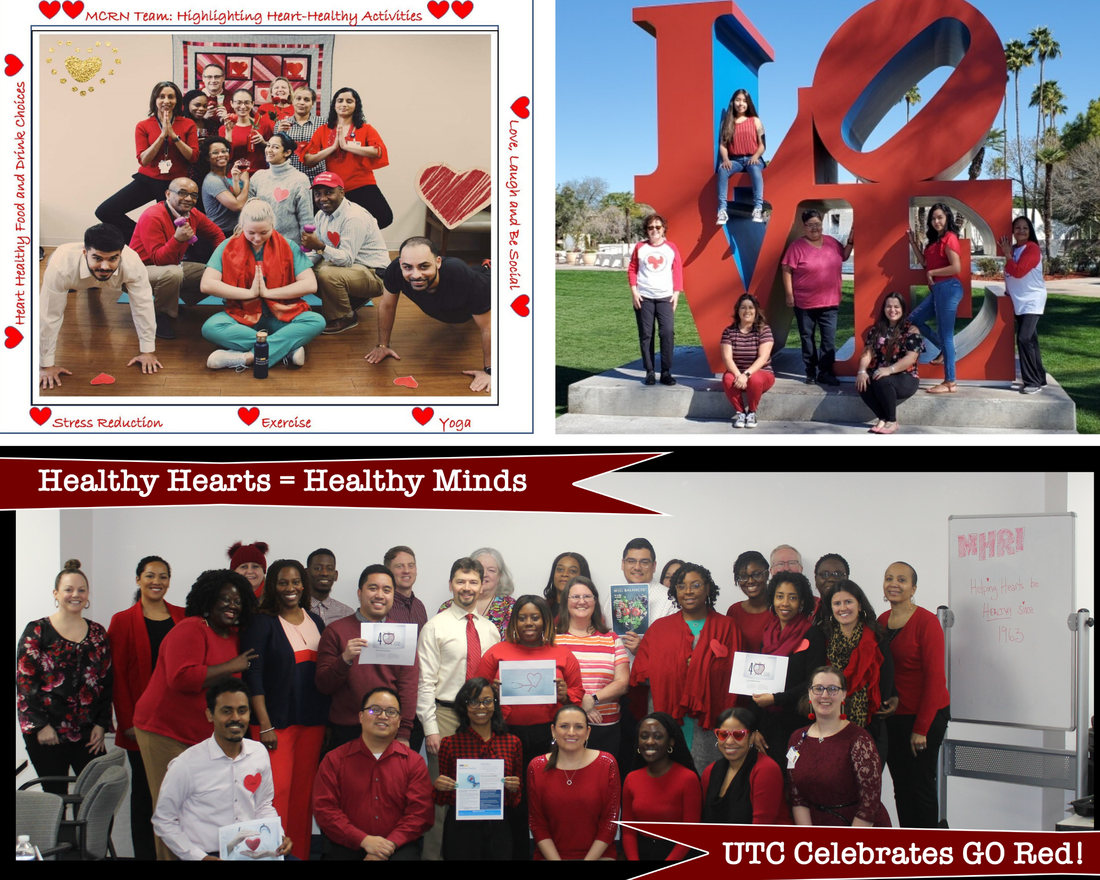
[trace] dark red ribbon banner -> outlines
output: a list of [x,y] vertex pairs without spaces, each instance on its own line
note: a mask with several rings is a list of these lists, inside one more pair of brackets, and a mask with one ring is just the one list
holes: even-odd
[[208,505],[214,504],[288,506],[644,514],[658,513],[578,486],[581,481],[657,457],[663,453],[605,454],[388,459],[343,461],[223,463],[6,459],[0,461],[0,472],[7,508],[62,508]]

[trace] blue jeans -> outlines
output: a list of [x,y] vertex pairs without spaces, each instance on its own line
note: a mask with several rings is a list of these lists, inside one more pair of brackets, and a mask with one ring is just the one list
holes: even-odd
[[[961,281],[957,278],[950,278],[933,284],[929,294],[912,312],[909,317],[910,321],[919,328],[923,336],[943,352],[944,359],[945,382],[955,382],[955,353],[954,330],[957,311],[963,295]],[[937,331],[932,330],[927,322],[932,313],[936,318]]]
[[730,169],[725,169],[719,162],[718,171],[718,202],[720,211],[725,210],[727,206],[727,195],[729,179],[731,175],[743,172],[748,172],[751,178],[752,184],[754,208],[763,208],[763,160],[759,161],[755,164],[748,164],[751,156],[732,156]]

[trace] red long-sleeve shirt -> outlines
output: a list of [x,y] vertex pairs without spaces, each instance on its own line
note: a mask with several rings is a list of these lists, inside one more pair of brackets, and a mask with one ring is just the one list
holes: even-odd
[[[544,660],[553,659],[555,663],[555,676],[566,680],[568,701],[580,705],[584,692],[579,664],[571,650],[563,646],[551,646],[527,647],[509,642],[502,642],[492,646],[482,657],[477,675],[492,681],[499,680],[499,662],[505,661]],[[551,724],[559,704],[502,705],[503,716],[509,725]]]
[[[913,731],[923,736],[927,734],[936,711],[950,704],[950,697],[946,686],[944,637],[937,615],[919,606],[906,623],[893,637],[889,645],[894,667],[894,685],[899,697],[896,715],[916,715]],[[887,627],[890,612],[886,610],[879,618],[880,624]]]
[[535,861],[545,858],[536,843],[550,838],[563,860],[582,860],[597,839],[613,848],[620,803],[620,789],[618,769],[614,757],[602,751],[599,756],[589,765],[574,771],[546,770],[547,756],[539,756],[530,763],[527,773],[530,829],[536,844]]
[[[190,239],[180,242],[175,237],[175,219],[166,203],[157,203],[146,209],[138,219],[130,246],[138,254],[145,265],[164,266],[179,265],[190,245]],[[196,209],[191,209],[189,221],[198,238],[208,239],[214,248],[226,239],[222,230],[201,212]]]
[[[673,762],[668,772],[657,778],[650,777],[646,769],[639,769],[627,775],[622,792],[622,820],[696,823],[700,821],[703,795],[699,777],[691,770],[681,764]],[[623,826],[622,831],[623,848],[629,860],[638,860],[637,831]],[[686,845],[676,845],[667,858],[671,861],[683,859],[689,853]]]
[[336,844],[354,849],[369,835],[384,837],[399,848],[422,836],[434,823],[432,786],[423,758],[394,739],[377,760],[360,737],[326,754],[319,768],[313,785],[313,812],[319,828]]

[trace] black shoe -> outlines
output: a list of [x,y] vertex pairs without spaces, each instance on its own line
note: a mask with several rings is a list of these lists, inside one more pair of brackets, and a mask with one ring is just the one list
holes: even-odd
[[176,339],[176,319],[164,313],[157,312],[155,316],[156,320],[156,337],[163,339]]
[[662,385],[670,386],[677,385],[676,381],[673,377],[670,372],[665,371],[661,373],[660,381]]
[[370,301],[368,298],[354,297],[349,297],[350,306],[353,313],[357,311]]
[[805,384],[811,385],[815,384],[816,379],[816,375],[813,371],[806,374],[805,380]]
[[839,386],[839,381],[831,372],[819,372],[817,379],[818,383],[834,387]]
[[656,382],[655,374],[652,371],[647,373],[644,380],[644,384],[648,386],[653,386]]

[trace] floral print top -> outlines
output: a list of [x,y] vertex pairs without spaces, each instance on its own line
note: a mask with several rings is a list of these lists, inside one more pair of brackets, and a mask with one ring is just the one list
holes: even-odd
[[[506,630],[515,600],[509,596],[495,595],[488,606],[484,616],[498,629],[502,641],[506,641]],[[439,613],[451,606],[453,600],[447,600],[439,607]]]
[[95,724],[111,730],[112,682],[112,665],[110,645],[105,627],[88,620],[88,632],[82,641],[74,642],[60,636],[47,617],[29,623],[20,638],[17,659],[17,707],[21,732],[30,735],[50,724],[54,728],[60,741],[78,742],[86,738]]
[[[871,370],[891,366],[911,352],[925,352],[925,347],[923,339],[919,332],[912,332],[913,324],[906,319],[896,336],[892,340],[882,335],[874,336],[874,326],[867,330],[864,340],[866,349],[872,351]],[[906,371],[915,378],[919,378],[917,364],[915,363]]]

